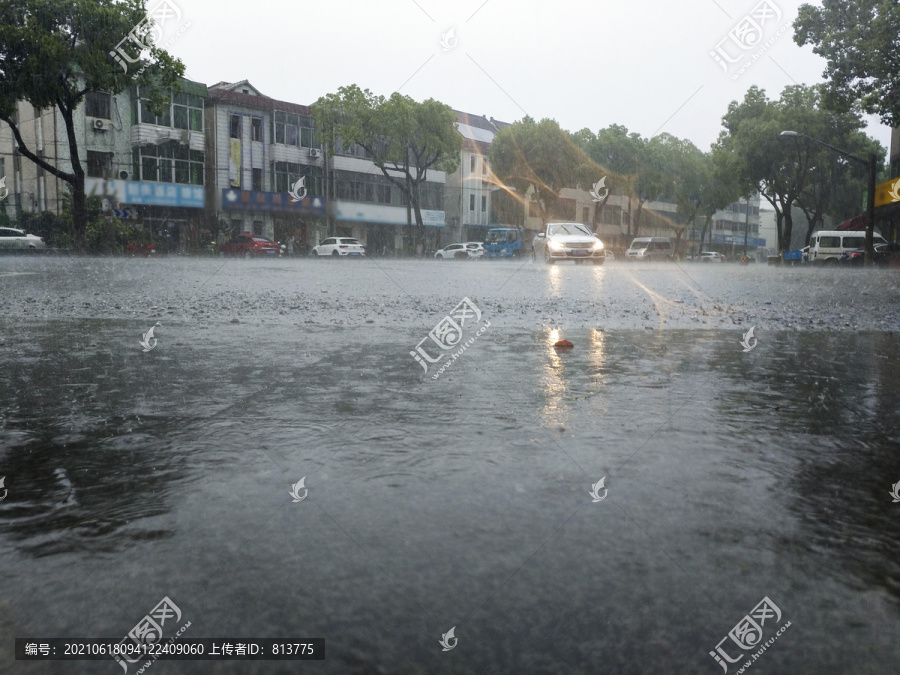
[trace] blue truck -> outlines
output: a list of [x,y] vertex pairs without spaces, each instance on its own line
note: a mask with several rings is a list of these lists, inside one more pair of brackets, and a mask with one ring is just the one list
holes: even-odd
[[525,243],[524,236],[524,232],[521,228],[509,227],[499,227],[495,228],[490,228],[483,243],[484,252],[484,257],[489,258],[502,258],[521,257],[524,252]]

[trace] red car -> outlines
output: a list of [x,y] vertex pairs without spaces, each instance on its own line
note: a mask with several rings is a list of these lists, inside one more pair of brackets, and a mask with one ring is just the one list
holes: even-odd
[[149,257],[153,254],[155,254],[155,246],[151,244],[128,244],[125,248],[125,256],[135,257],[139,256],[144,257]]
[[235,237],[230,241],[223,244],[218,247],[219,257],[232,256],[240,256],[246,258],[261,256],[277,256],[280,252],[280,248],[278,244],[266,238],[259,236],[254,236],[247,232]]

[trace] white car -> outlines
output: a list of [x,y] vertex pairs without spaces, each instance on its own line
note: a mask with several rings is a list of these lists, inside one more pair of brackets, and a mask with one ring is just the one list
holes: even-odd
[[722,254],[717,252],[706,251],[701,253],[699,260],[702,262],[724,262],[726,257]]
[[332,237],[324,240],[311,249],[311,254],[320,257],[328,256],[335,257],[346,256],[357,257],[361,257],[365,255],[365,248],[356,238],[336,237]]
[[43,238],[31,234],[27,234],[22,230],[12,228],[0,227],[0,249],[27,249],[34,250],[47,248]]
[[[467,259],[477,257],[476,251],[480,248],[480,244],[476,242],[470,242],[468,243],[457,243],[451,244],[435,252],[434,257],[439,260],[454,259]],[[483,255],[483,247],[480,254]]]
[[464,244],[469,252],[469,256],[473,258],[480,258],[484,256],[484,250],[482,242],[465,242]]
[[578,223],[548,223],[544,231],[537,234],[533,241],[533,258],[542,257],[549,264],[562,260],[573,260],[577,265],[586,260],[590,260],[596,265],[602,264],[605,259],[604,245],[601,240],[591,233],[585,225]]

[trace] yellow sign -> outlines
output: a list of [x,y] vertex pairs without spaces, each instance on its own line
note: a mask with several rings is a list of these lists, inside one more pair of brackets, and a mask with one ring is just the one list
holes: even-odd
[[877,186],[875,190],[875,206],[878,207],[894,203],[900,203],[900,177],[887,181]]

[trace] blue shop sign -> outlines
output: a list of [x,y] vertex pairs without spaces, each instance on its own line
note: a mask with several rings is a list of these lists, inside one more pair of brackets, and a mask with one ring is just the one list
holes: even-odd
[[325,217],[325,198],[317,196],[305,196],[301,199],[296,201],[287,193],[278,193],[259,191],[252,191],[226,188],[222,190],[222,206],[224,211],[256,211],[282,213],[291,213],[308,216]]

